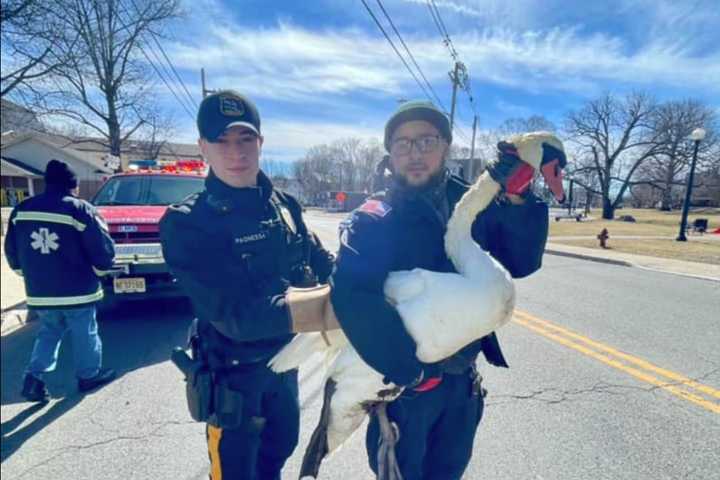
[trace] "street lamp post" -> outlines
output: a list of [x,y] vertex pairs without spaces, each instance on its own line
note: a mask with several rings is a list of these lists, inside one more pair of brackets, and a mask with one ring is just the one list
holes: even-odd
[[685,233],[687,225],[687,218],[689,209],[695,169],[699,144],[704,139],[706,132],[703,128],[697,128],[691,133],[690,137],[694,142],[694,150],[686,190],[685,200],[684,200],[679,234],[676,240],[679,241],[687,241],[686,235]]
[[569,194],[567,198],[567,200],[568,216],[572,215],[573,198],[573,194],[574,178],[570,177],[569,180],[569,189],[568,187]]

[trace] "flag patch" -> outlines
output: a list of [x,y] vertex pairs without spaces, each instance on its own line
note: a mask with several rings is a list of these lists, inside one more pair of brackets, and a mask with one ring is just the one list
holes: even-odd
[[366,201],[365,203],[358,208],[358,211],[381,217],[383,217],[389,213],[391,209],[390,205],[386,203],[379,200],[375,200],[371,199]]

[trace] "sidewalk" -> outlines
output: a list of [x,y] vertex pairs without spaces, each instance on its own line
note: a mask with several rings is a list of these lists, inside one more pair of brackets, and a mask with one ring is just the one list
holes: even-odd
[[720,282],[720,265],[716,265],[655,257],[617,252],[610,250],[603,250],[580,247],[548,242],[546,249],[546,254],[551,254],[620,265],[641,268]]
[[27,311],[24,304],[25,300],[25,289],[23,279],[12,270],[7,263],[2,245],[5,237],[2,237],[0,243],[0,256],[2,257],[0,261],[0,303],[1,317],[0,330],[3,335],[22,326],[26,322]]

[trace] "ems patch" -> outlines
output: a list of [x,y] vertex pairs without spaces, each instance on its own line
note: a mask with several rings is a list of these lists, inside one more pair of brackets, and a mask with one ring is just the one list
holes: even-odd
[[245,111],[244,105],[242,101],[238,98],[229,96],[221,95],[219,99],[219,105],[221,114],[228,116],[240,116],[244,115]]
[[52,232],[47,228],[40,228],[37,232],[33,231],[31,234],[31,247],[35,250],[40,250],[40,254],[50,254],[61,246],[58,244],[59,237],[56,233]]
[[358,211],[366,213],[380,217],[384,217],[391,211],[391,207],[386,203],[380,200],[370,199],[372,200],[368,200],[358,208]]

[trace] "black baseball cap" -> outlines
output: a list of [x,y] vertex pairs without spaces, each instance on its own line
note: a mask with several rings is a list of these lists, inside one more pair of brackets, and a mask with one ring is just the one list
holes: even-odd
[[200,105],[197,117],[197,124],[200,137],[213,143],[229,128],[235,126],[243,126],[260,135],[260,117],[256,106],[246,97],[233,90],[222,90],[205,97]]
[[394,132],[401,124],[411,121],[420,120],[428,122],[437,128],[441,136],[444,137],[448,144],[452,144],[452,135],[448,118],[445,114],[432,103],[428,101],[416,100],[406,102],[400,105],[396,111],[390,118],[386,124],[385,128],[384,143],[385,148],[389,153],[390,149],[391,138]]

